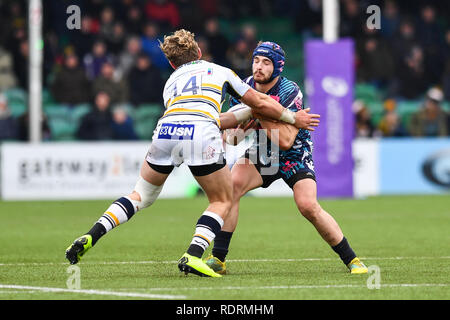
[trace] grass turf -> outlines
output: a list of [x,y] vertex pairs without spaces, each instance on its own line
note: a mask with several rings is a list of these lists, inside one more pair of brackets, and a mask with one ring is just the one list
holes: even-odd
[[[258,198],[246,197],[242,200],[240,222],[232,240],[227,264],[229,274],[220,279],[202,278],[192,275],[185,276],[178,271],[176,262],[186,250],[191,240],[195,224],[201,212],[206,208],[207,202],[203,196],[192,199],[159,200],[150,208],[136,214],[131,221],[107,234],[79,262],[82,290],[99,290],[127,294],[133,293],[175,296],[175,299],[204,300],[247,300],[350,299],[450,299],[450,232],[450,198],[446,196],[390,196],[369,198],[362,200],[324,200],[319,203],[335,217],[354,250],[368,266],[375,265],[380,268],[381,289],[369,290],[366,286],[368,275],[350,275],[338,257],[320,237],[312,225],[299,214],[291,198]],[[144,299],[152,296],[122,296],[81,292],[49,292],[31,288],[3,287],[9,285],[56,288],[66,288],[68,262],[64,259],[64,252],[74,239],[88,231],[111,201],[56,201],[52,202],[0,202],[0,299]]]

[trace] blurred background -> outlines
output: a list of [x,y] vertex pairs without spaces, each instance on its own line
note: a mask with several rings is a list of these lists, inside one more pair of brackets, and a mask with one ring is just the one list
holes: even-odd
[[[164,35],[180,28],[187,28],[195,33],[205,59],[231,68],[243,78],[251,74],[251,54],[259,40],[278,42],[286,52],[287,60],[282,75],[298,83],[305,96],[304,103],[308,105],[308,93],[305,87],[306,70],[305,45],[308,41],[323,38],[322,0],[192,0],[47,0],[42,2],[43,21],[42,42],[43,53],[42,76],[42,139],[49,148],[56,142],[102,142],[102,146],[115,142],[144,142],[147,147],[157,121],[163,111],[161,88],[172,71],[158,46]],[[389,193],[447,193],[450,187],[450,162],[448,155],[435,161],[435,152],[448,154],[450,130],[450,10],[447,1],[340,0],[338,36],[353,41],[353,59],[350,64],[354,73],[351,104],[345,111],[353,115],[352,132],[355,141],[365,141],[354,149],[354,172],[365,169],[365,175],[353,177],[355,196]],[[5,191],[5,186],[15,179],[18,190],[24,191],[24,175],[42,177],[58,173],[62,179],[70,166],[77,173],[87,165],[86,174],[95,172],[95,162],[73,164],[43,157],[33,162],[29,159],[33,146],[29,146],[23,158],[6,158],[6,146],[19,147],[9,142],[25,142],[29,140],[29,103],[35,99],[29,92],[29,62],[32,49],[29,39],[28,1],[4,1],[0,2],[0,140],[3,144],[3,198],[15,198],[14,191]],[[381,149],[397,150],[399,154],[389,154],[395,159],[402,158],[404,145],[418,153],[437,141],[439,145],[424,156],[412,170],[420,171],[420,187],[410,190],[410,170],[400,177],[394,174],[397,170],[384,164],[379,153],[386,154]],[[67,7],[77,5],[80,9],[80,29],[70,30],[67,26]],[[380,7],[381,29],[369,29],[366,22],[370,15],[366,10],[371,4]],[[111,163],[116,163],[115,173],[125,171],[124,156],[113,154]],[[135,176],[146,146],[134,162],[130,160],[131,176]],[[392,190],[392,181],[407,179],[406,184]],[[387,172],[373,173],[383,167],[390,167]],[[10,177],[6,173],[16,170],[18,177]],[[61,188],[60,181],[53,188]],[[393,159],[384,160],[389,164]]]

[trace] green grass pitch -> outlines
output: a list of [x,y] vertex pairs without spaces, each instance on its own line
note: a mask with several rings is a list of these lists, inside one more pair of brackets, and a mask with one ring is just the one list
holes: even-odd
[[335,217],[356,253],[361,257],[367,266],[377,266],[380,271],[380,289],[367,288],[368,275],[350,275],[338,257],[320,237],[312,225],[299,214],[291,198],[243,198],[239,224],[232,241],[227,263],[229,274],[220,279],[204,278],[179,273],[176,262],[186,250],[191,240],[197,219],[207,205],[206,197],[173,200],[162,199],[134,216],[132,220],[107,234],[83,258],[79,265],[80,291],[68,289],[67,280],[72,276],[63,252],[74,239],[87,231],[109,205],[111,201],[0,202],[0,300],[17,299],[137,299],[240,300],[365,299],[450,299],[450,196],[399,196],[373,197],[361,200],[322,200],[321,205]]

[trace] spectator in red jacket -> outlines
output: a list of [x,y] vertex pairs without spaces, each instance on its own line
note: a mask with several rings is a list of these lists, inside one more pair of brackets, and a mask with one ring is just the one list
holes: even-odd
[[171,1],[165,0],[151,0],[146,3],[145,10],[148,19],[156,22],[164,29],[172,29],[177,28],[180,24],[180,17],[179,10],[175,3]]

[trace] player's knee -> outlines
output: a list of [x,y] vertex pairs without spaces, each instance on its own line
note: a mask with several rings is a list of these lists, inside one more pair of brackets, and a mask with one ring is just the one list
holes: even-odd
[[314,199],[299,199],[301,200],[297,201],[297,206],[302,215],[307,219],[312,222],[316,220],[317,220],[318,216],[320,213],[320,206],[316,200]]
[[152,205],[159,195],[163,187],[164,186],[156,186],[151,184],[141,177],[139,177],[133,192],[131,196],[130,196],[133,200],[138,209],[138,210],[143,209]]
[[246,192],[245,187],[246,189],[246,181],[240,177],[236,176],[234,176],[232,177],[233,189],[233,199],[240,199]]

